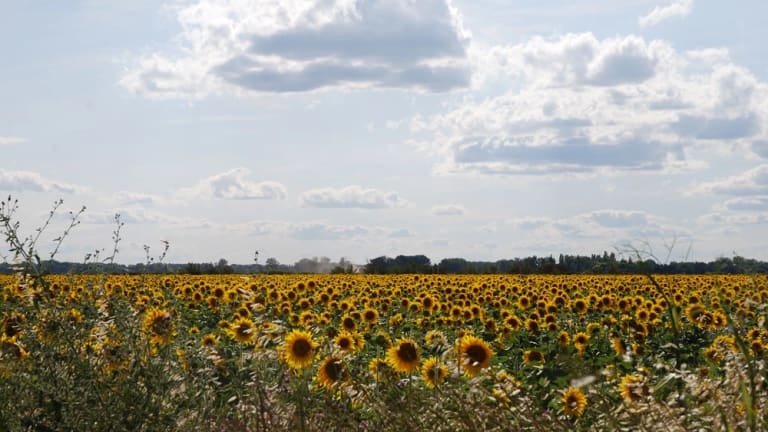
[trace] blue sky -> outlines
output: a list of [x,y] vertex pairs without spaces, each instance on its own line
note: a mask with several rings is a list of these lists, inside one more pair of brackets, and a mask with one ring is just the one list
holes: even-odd
[[18,198],[24,234],[41,224],[55,199],[63,198],[62,213],[40,245],[43,253],[67,222],[66,212],[88,206],[58,258],[80,261],[86,253],[110,248],[115,212],[125,221],[118,262],[144,261],[144,244],[159,252],[163,239],[171,243],[168,260],[252,262],[254,251],[287,263],[313,256],[345,257],[359,263],[379,255],[426,254],[434,260],[456,256],[484,260],[565,253],[589,254],[648,244],[662,260],[673,242],[672,259],[708,260],[735,254],[768,260],[764,242],[768,212],[768,35],[762,18],[768,15],[768,2],[744,0],[736,7],[715,0],[537,1],[467,0],[307,0],[45,1],[0,1],[0,150],[0,193]]

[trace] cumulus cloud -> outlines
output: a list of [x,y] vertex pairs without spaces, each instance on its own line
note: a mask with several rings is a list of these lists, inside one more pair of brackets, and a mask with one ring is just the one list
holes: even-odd
[[679,52],[667,43],[630,36],[599,40],[592,33],[566,35],[552,39],[536,37],[518,45],[489,49],[483,60],[490,71],[484,78],[492,82],[494,74],[516,83],[514,89],[498,96],[475,101],[470,98],[448,112],[427,117],[417,116],[411,120],[412,143],[436,159],[434,171],[439,174],[530,175],[589,175],[633,171],[676,171],[697,169],[705,164],[690,157],[699,149],[750,149],[758,155],[767,154],[768,84],[759,80],[748,70],[733,64],[726,50]]
[[167,200],[157,195],[137,192],[120,191],[112,195],[111,200],[121,205],[129,205],[152,206],[164,204]]
[[201,97],[211,93],[252,91],[270,93],[303,92],[326,88],[361,88],[379,87],[413,89],[424,91],[446,91],[467,86],[470,78],[466,49],[469,39],[462,27],[460,17],[448,0],[332,0],[328,1],[290,0],[200,0],[177,11],[183,31],[179,36],[181,54],[154,53],[137,59],[120,82],[125,88],[137,93],[158,98]]
[[658,41],[647,42],[639,36],[631,35],[598,40],[591,32],[578,34],[567,34],[554,38],[548,38],[537,36],[523,43],[510,46],[496,46],[484,51],[474,51],[475,62],[482,63],[482,69],[479,73],[487,75],[514,76],[525,79],[528,85],[549,86],[581,85],[608,86],[642,82],[653,77],[657,72],[658,65],[669,55],[671,48],[665,43]]
[[465,214],[466,210],[463,206],[454,204],[449,204],[447,205],[438,205],[432,207],[432,214],[439,216],[454,216],[461,215]]
[[729,211],[751,211],[764,212],[768,210],[768,196],[757,196],[753,197],[739,197],[728,200],[723,203],[722,208]]
[[354,225],[347,226],[345,225],[333,225],[321,223],[305,223],[291,226],[290,235],[298,240],[335,240],[348,238],[365,236],[370,234],[370,230],[365,227]]
[[10,146],[23,143],[27,141],[25,138],[18,137],[12,136],[0,136],[0,146]]
[[617,241],[627,241],[639,238],[656,237],[689,236],[690,234],[686,228],[673,225],[650,213],[636,210],[600,209],[562,218],[540,217],[525,217],[508,220],[507,224],[527,233],[533,233],[544,239],[554,240],[559,238],[582,239],[594,239],[604,242]]
[[84,189],[79,186],[46,178],[38,173],[27,171],[9,171],[0,169],[0,190],[5,191],[13,191],[52,192],[58,192],[70,194],[80,192]]
[[406,237],[411,235],[407,230],[387,228],[387,227],[350,224],[351,225],[336,224],[319,221],[293,222],[269,220],[254,220],[239,224],[214,225],[215,228],[225,231],[233,231],[256,236],[274,236],[282,238],[288,237],[300,240],[338,240],[368,238],[377,238]]
[[761,195],[768,195],[768,164],[762,164],[756,167],[737,175],[709,182],[700,183],[691,187],[691,193],[700,195],[709,194],[719,194],[740,196]]
[[309,190],[303,193],[299,199],[302,206],[308,207],[329,208],[353,208],[376,209],[391,208],[404,205],[405,201],[399,197],[397,193],[392,191],[383,191],[370,188],[366,188],[356,185],[353,185],[341,188],[324,188]]
[[674,17],[685,17],[691,13],[694,5],[694,0],[677,0],[665,6],[655,6],[653,10],[646,15],[642,16],[638,20],[639,25],[643,27],[649,27],[654,26],[665,20]]
[[285,188],[282,184],[272,181],[255,182],[248,179],[250,172],[247,168],[235,168],[228,171],[203,179],[194,186],[190,188],[182,189],[179,193],[184,196],[203,198],[215,198],[231,200],[255,200],[284,199],[287,193]]
[[85,212],[80,219],[83,223],[96,224],[115,224],[115,215],[119,214],[121,223],[132,224],[152,224],[178,226],[186,228],[203,227],[210,227],[213,225],[204,220],[185,217],[180,217],[146,209],[138,206],[118,208],[112,211]]

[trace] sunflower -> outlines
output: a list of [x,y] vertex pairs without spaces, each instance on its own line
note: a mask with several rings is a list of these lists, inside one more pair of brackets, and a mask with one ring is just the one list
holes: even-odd
[[636,375],[626,375],[622,377],[618,387],[618,390],[625,402],[629,403],[636,402],[641,400],[650,394],[650,391],[643,377]]
[[392,370],[386,360],[382,358],[377,357],[370,360],[368,366],[368,370],[371,375],[376,382],[383,382],[387,380],[392,374]]
[[345,379],[347,375],[346,370],[342,361],[338,356],[329,356],[324,359],[319,369],[316,377],[321,386],[330,391],[335,384]]
[[691,303],[686,307],[685,314],[689,321],[693,323],[698,325],[699,319],[705,311],[704,307],[698,303]]
[[581,353],[585,352],[587,346],[589,342],[590,338],[588,333],[580,332],[574,335],[573,341],[575,348]]
[[301,369],[311,364],[317,347],[309,333],[299,330],[294,330],[286,336],[283,348],[283,353],[284,359],[289,366],[294,369]]
[[545,360],[544,356],[542,352],[537,350],[525,350],[523,357],[525,364],[538,363],[543,363]]
[[566,347],[570,344],[571,339],[569,334],[568,332],[564,330],[563,332],[562,330],[558,336],[558,342],[561,346]]
[[232,338],[239,342],[246,344],[251,344],[255,342],[256,335],[255,326],[251,320],[247,318],[239,317],[232,323],[227,331],[231,338]]
[[561,400],[563,404],[563,409],[566,415],[577,417],[580,417],[583,413],[587,405],[587,398],[581,389],[575,387],[571,387],[566,390],[563,395]]
[[443,383],[448,374],[448,370],[446,366],[439,361],[437,357],[431,357],[425,361],[421,368],[421,375],[426,385],[431,388],[435,388]]
[[458,349],[465,369],[465,373],[469,376],[474,376],[478,374],[480,370],[490,365],[490,360],[494,353],[486,342],[472,335],[465,335],[459,342]]
[[20,333],[21,333],[24,322],[25,323],[26,319],[24,315],[16,313],[13,313],[8,316],[4,318],[2,322],[2,326],[3,334],[9,338],[13,337]]
[[23,348],[17,341],[16,338],[9,338],[3,335],[4,336],[0,336],[0,359],[11,358],[19,360],[27,358],[29,355],[28,351]]
[[531,333],[537,333],[540,329],[540,327],[538,321],[534,319],[529,318],[528,320],[527,318],[525,325],[527,330]]
[[343,329],[350,332],[354,332],[355,331],[357,326],[356,322],[354,318],[348,314],[342,318],[341,324]]
[[352,334],[348,332],[344,331],[337,335],[334,339],[334,343],[336,347],[345,352],[352,352],[356,351],[358,347],[357,338]]
[[146,312],[143,322],[143,326],[144,330],[150,337],[151,342],[159,345],[163,345],[169,342],[175,334],[174,326],[171,313],[168,310],[153,308]]
[[394,370],[398,372],[407,373],[418,367],[419,363],[419,349],[417,344],[411,339],[405,338],[398,339],[397,345],[392,347],[388,350],[387,357],[389,363]]
[[626,353],[627,348],[623,340],[619,337],[613,337],[615,338],[611,338],[611,340],[612,346],[617,356],[624,356]]
[[209,333],[204,336],[201,340],[201,345],[204,346],[208,347],[212,347],[217,345],[219,341],[219,337],[213,333]]
[[425,341],[426,345],[433,349],[438,349],[444,347],[448,345],[448,341],[445,335],[442,331],[438,330],[431,330],[426,333],[425,337]]
[[372,325],[377,324],[379,320],[379,314],[377,310],[372,308],[367,308],[363,311],[362,316],[363,319],[367,324]]

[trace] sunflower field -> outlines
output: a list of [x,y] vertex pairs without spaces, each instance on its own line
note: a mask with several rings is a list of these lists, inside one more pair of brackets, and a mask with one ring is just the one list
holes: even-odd
[[0,430],[40,430],[349,431],[663,430],[767,430],[768,282],[767,276],[539,275],[229,275],[47,276],[37,279],[21,275],[0,277],[0,396]]

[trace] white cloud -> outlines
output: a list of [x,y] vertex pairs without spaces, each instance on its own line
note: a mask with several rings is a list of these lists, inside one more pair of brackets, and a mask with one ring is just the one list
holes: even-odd
[[332,188],[324,188],[309,190],[303,193],[300,197],[301,205],[307,207],[332,208],[353,208],[376,209],[391,208],[404,205],[405,201],[399,197],[397,193],[392,191],[383,191],[370,188],[365,188],[355,185],[345,187],[336,189]]
[[8,171],[0,169],[0,191],[11,191],[58,192],[71,194],[83,191],[82,187],[68,183],[52,180],[42,176],[38,173],[27,171]]
[[674,225],[661,218],[647,212],[635,210],[602,209],[592,211],[561,218],[541,217],[527,217],[510,219],[506,222],[518,230],[554,241],[559,238],[576,239],[592,239],[605,244],[617,241],[627,241],[640,238],[654,237],[691,236],[687,228]]
[[424,0],[416,2],[407,0],[200,0],[178,10],[178,18],[183,30],[177,39],[180,43],[180,55],[156,53],[136,59],[119,83],[126,88],[142,95],[161,98],[199,98],[211,93],[234,92],[288,93],[330,88],[386,87],[433,91],[445,91],[464,87],[469,84],[470,70],[466,61],[467,34],[462,28],[460,16],[447,0]]
[[472,54],[477,65],[479,74],[487,79],[498,76],[508,80],[510,76],[524,79],[528,86],[534,85],[541,87],[579,85],[607,86],[642,82],[653,77],[658,71],[658,65],[670,56],[671,47],[660,41],[647,42],[639,36],[631,35],[600,40],[591,33],[569,34],[549,39],[538,35],[523,43],[509,46],[496,46],[486,50],[474,49]]
[[184,228],[207,227],[211,227],[212,224],[201,219],[197,219],[186,217],[179,217],[146,209],[138,206],[117,208],[113,211],[100,211],[94,212],[86,211],[79,219],[84,223],[91,224],[106,224],[111,225],[115,224],[115,215],[119,214],[121,222],[130,225],[156,224],[161,225],[180,226]]
[[694,0],[677,0],[665,6],[655,6],[653,10],[646,15],[639,18],[638,20],[639,26],[646,27],[654,26],[665,20],[674,17],[684,17],[690,14],[693,10]]
[[12,136],[0,136],[0,146],[10,146],[23,143],[27,141],[25,138],[18,137]]
[[131,205],[152,206],[164,204],[167,200],[157,195],[136,192],[120,191],[111,195],[111,200],[121,205]]
[[465,214],[466,210],[463,206],[454,204],[449,204],[447,205],[438,205],[432,207],[432,214],[439,216],[454,216],[461,215]]
[[253,220],[239,224],[213,224],[216,229],[224,231],[231,231],[254,236],[270,236],[282,238],[288,237],[300,240],[335,240],[358,239],[377,239],[407,237],[413,236],[407,229],[395,229],[379,226],[373,226],[352,224],[346,225],[329,223],[320,221],[293,222],[269,220]]
[[756,225],[768,223],[768,215],[764,212],[745,212],[733,213],[715,212],[704,215],[698,219],[699,223],[703,225],[708,225],[718,230],[724,230],[727,232],[733,232],[736,226],[747,225]]
[[253,182],[246,177],[251,173],[247,168],[235,168],[228,171],[203,179],[194,186],[190,188],[182,189],[180,195],[189,197],[208,198],[215,198],[233,200],[278,199],[284,199],[287,193],[285,187],[281,184],[273,181]]
[[700,195],[713,194],[711,193],[740,196],[761,195],[768,195],[768,164],[762,164],[749,170],[737,175],[709,182],[700,183],[691,187],[691,194]]
[[753,197],[739,197],[727,200],[722,204],[721,208],[730,211],[752,211],[763,212],[768,211],[768,196],[757,196]]
[[748,148],[759,154],[767,154],[760,143],[768,141],[768,84],[759,80],[749,71],[733,64],[724,50],[680,53],[664,42],[644,40],[636,36],[599,40],[588,33],[565,35],[557,39],[534,38],[522,44],[489,50],[484,60],[491,71],[484,77],[491,85],[494,75],[516,83],[507,93],[477,101],[470,98],[446,113],[411,119],[412,142],[438,160],[433,169],[437,174],[536,175],[589,175],[633,171],[674,171],[700,169],[705,163],[691,159],[692,150]]

